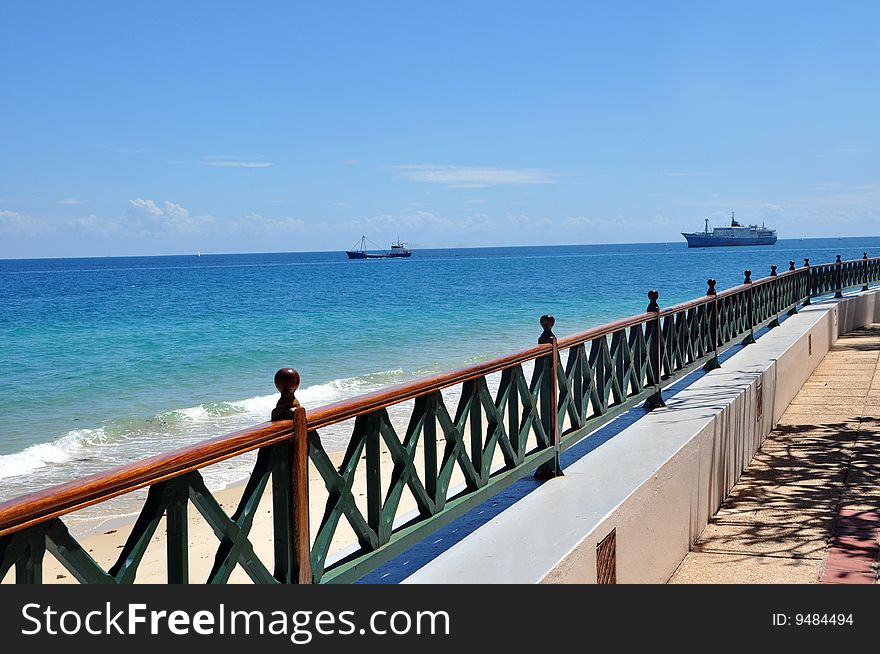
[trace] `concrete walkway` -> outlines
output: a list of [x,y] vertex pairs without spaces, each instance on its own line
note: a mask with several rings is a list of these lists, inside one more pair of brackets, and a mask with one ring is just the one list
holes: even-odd
[[880,532],[880,324],[842,336],[797,395],[733,489],[723,505],[672,576],[668,583],[877,583],[878,536]]

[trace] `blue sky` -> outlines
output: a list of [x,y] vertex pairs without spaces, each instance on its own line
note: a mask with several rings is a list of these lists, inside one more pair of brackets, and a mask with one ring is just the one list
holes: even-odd
[[362,234],[383,244],[398,236],[420,247],[586,243],[681,240],[680,231],[701,228],[704,216],[720,224],[730,211],[749,221],[765,220],[785,237],[880,234],[880,69],[876,44],[880,3],[872,2],[380,2],[4,2],[0,22],[0,257],[72,256],[348,249]]

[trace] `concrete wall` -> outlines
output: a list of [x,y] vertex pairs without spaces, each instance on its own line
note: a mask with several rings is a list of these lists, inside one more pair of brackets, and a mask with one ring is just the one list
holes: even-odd
[[[783,412],[839,335],[880,320],[877,290],[836,301],[814,303],[729,358],[720,369],[707,374],[667,401],[668,406],[646,415],[564,470],[565,476],[546,483],[479,528],[404,581],[411,583],[596,583],[596,546],[612,529],[616,530],[617,583],[662,583],[667,581]],[[759,384],[762,388],[762,407],[757,402]]]

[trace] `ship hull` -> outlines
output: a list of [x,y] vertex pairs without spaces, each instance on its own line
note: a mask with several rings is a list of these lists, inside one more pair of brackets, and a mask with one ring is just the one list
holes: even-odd
[[730,238],[710,236],[698,233],[683,233],[682,235],[686,238],[689,248],[717,247],[773,245],[777,242],[777,236],[745,237],[740,237]]
[[393,253],[370,253],[355,251],[345,251],[349,259],[375,259],[398,258],[405,258],[411,256],[411,252]]

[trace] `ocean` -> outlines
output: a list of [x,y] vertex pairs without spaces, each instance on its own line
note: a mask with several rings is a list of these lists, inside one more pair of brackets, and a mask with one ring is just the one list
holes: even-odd
[[[276,369],[291,365],[302,373],[301,402],[310,408],[527,347],[540,335],[539,316],[549,312],[557,318],[555,332],[560,336],[645,310],[648,289],[659,289],[661,307],[705,294],[707,277],[717,278],[719,290],[742,282],[744,268],[752,269],[754,279],[767,275],[772,263],[784,271],[792,258],[799,267],[808,256],[813,263],[880,254],[880,237],[782,240],[774,246],[690,249],[683,243],[416,250],[410,259],[349,261],[342,252],[20,260],[0,260],[0,501],[267,420],[277,398],[272,380]],[[206,481],[215,489],[245,478],[252,461],[234,459],[211,469]],[[332,435],[324,442],[328,450],[343,449],[346,443]]]

